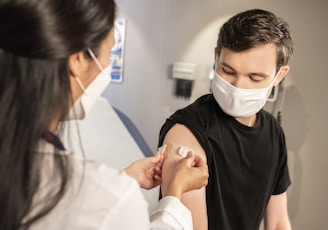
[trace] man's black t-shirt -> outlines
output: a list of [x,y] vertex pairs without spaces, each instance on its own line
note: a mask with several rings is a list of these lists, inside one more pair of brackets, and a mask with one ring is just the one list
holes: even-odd
[[262,109],[257,115],[257,122],[256,126],[252,127],[245,126],[223,112],[215,100],[212,94],[208,94],[201,97],[193,103],[185,108],[177,111],[169,118],[163,126],[160,133],[159,146],[161,146],[166,134],[173,125],[177,123],[185,125],[194,135],[206,153],[209,170],[209,181],[206,191],[208,222],[208,229],[213,230],[251,230],[258,229],[264,214],[267,205],[271,195],[279,194],[285,192],[290,184],[287,162],[287,153],[284,134],[282,129],[275,118],[267,112]]

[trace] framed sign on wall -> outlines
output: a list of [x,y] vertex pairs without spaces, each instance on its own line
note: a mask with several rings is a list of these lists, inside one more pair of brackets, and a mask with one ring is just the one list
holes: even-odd
[[111,51],[111,53],[110,57],[112,69],[111,74],[112,82],[121,82],[123,81],[124,59],[124,55],[125,37],[126,23],[126,19],[122,18],[117,18],[115,21],[114,27],[115,31],[114,32],[115,44]]

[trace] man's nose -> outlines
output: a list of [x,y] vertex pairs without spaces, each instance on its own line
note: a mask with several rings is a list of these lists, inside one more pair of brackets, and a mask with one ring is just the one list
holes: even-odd
[[238,77],[235,77],[230,80],[230,84],[234,86],[235,87],[240,88],[244,88],[244,79],[242,77],[236,76]]

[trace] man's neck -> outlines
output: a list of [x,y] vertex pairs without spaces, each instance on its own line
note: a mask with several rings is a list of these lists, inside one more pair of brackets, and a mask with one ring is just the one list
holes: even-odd
[[249,117],[236,117],[235,119],[240,123],[246,126],[251,127],[255,126],[257,122],[257,115],[255,114]]

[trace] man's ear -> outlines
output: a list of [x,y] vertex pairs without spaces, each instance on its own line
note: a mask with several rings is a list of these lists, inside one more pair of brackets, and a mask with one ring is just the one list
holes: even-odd
[[78,76],[79,77],[83,75],[83,71],[84,72],[87,70],[88,66],[88,62],[85,56],[83,51],[81,51],[70,55],[68,61],[70,73],[71,76],[74,77]]
[[289,71],[289,66],[282,66],[280,70],[279,74],[276,79],[273,85],[273,86],[277,86],[285,77]]

